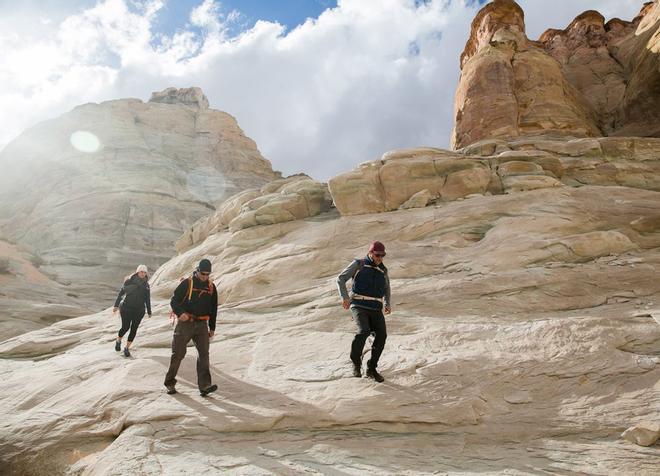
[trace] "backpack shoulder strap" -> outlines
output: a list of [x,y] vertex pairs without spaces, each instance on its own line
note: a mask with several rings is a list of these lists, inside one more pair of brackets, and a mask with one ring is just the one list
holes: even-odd
[[358,262],[358,267],[354,274],[353,273],[352,279],[355,280],[355,278],[365,265],[365,260],[363,259],[355,259],[356,262]]
[[189,278],[188,279],[188,285],[187,300],[190,301],[192,297],[193,285],[193,278],[191,277]]

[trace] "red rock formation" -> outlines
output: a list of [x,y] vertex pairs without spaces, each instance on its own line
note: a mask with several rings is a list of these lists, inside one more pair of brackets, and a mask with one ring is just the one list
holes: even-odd
[[524,14],[514,0],[495,0],[479,11],[472,24],[471,33],[461,58],[462,73],[455,101],[455,125],[451,147],[459,148],[486,138],[511,137],[532,134],[565,135],[579,137],[615,135],[660,136],[660,7],[657,0],[646,4],[638,16],[631,22],[615,19],[606,22],[601,14],[592,10],[580,14],[563,30],[549,29],[536,41],[529,41],[525,35]]
[[567,80],[558,62],[525,36],[524,14],[514,0],[495,0],[480,11],[472,23],[471,35],[461,59],[462,72],[455,100],[455,126],[451,147],[460,148],[485,138],[502,137],[513,137],[526,134],[550,133],[577,136],[598,136],[600,132],[588,106]]
[[[649,134],[647,128],[636,123],[641,111],[635,111],[642,104],[633,99],[641,95],[645,102],[658,98],[648,87],[654,81],[653,76],[658,76],[658,60],[644,50],[651,33],[658,31],[658,3],[648,2],[632,23],[615,18],[607,22],[601,14],[592,10],[582,13],[564,30],[548,30],[539,38],[539,42],[550,55],[559,61],[567,79],[584,97],[598,119],[598,126],[605,135],[618,135],[618,129],[625,129],[627,135],[657,135],[657,132]],[[640,60],[650,66],[632,88],[628,87],[631,77],[640,76],[637,64]],[[647,34],[637,35],[641,22],[646,18],[645,24],[652,23]],[[646,111],[645,116],[653,115],[655,107]],[[625,112],[632,107],[633,111]]]

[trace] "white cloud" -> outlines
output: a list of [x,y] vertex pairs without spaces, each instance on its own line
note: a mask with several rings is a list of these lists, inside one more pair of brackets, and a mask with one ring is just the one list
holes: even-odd
[[217,31],[221,29],[221,24],[219,20],[219,6],[212,0],[205,0],[202,4],[197,7],[193,8],[190,16],[190,20],[193,25]]
[[[191,10],[187,27],[167,36],[153,30],[164,1],[106,0],[52,23],[42,36],[27,42],[25,32],[11,31],[11,24],[0,24],[0,143],[6,142],[34,122],[59,115],[80,103],[126,97],[148,98],[151,92],[170,86],[185,87],[195,85],[203,88],[212,106],[236,116],[243,130],[257,142],[263,154],[285,173],[303,171],[323,180],[392,149],[422,145],[447,147],[452,123],[453,96],[459,74],[458,61],[477,8],[459,0],[432,0],[420,3],[413,0],[340,0],[337,7],[289,32],[276,23],[261,21],[234,38],[227,31],[241,19],[237,12],[224,13],[219,2],[204,0]],[[557,0],[552,9],[544,8],[541,1],[523,0],[530,37],[537,37],[546,27],[564,28],[572,18],[585,9],[598,8],[608,17],[616,15],[629,20],[640,9],[642,1],[625,0],[581,1]]]

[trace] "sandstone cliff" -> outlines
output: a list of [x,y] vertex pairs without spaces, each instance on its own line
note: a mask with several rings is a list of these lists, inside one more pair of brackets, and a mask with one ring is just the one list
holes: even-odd
[[545,134],[577,137],[616,136],[660,136],[660,34],[660,6],[657,1],[646,4],[638,16],[631,22],[614,19],[606,22],[598,12],[590,11],[580,14],[565,30],[547,30],[537,42],[526,38],[523,12],[514,0],[494,0],[481,10],[472,23],[472,30],[461,59],[462,73],[455,101],[455,124],[451,147],[460,148],[483,139]]
[[[217,203],[242,190],[263,185],[279,176],[258,151],[255,143],[244,135],[233,117],[228,114],[208,108],[208,102],[199,88],[180,90],[171,88],[155,95],[146,103],[132,98],[80,106],[64,116],[37,125],[6,146],[0,157],[3,174],[0,178],[0,216],[3,238],[18,244],[39,258],[41,272],[68,289],[57,302],[79,308],[73,295],[91,297],[96,305],[86,311],[107,307],[125,274],[134,270],[137,264],[145,263],[153,270],[172,255],[175,241],[185,229],[199,218],[213,211]],[[20,309],[24,317],[38,322],[48,310],[30,307]],[[21,332],[20,321],[15,332]]]

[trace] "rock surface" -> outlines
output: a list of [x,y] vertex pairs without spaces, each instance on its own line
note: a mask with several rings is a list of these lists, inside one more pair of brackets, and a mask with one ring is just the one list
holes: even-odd
[[[660,216],[660,192],[619,186],[561,187],[495,196],[480,196],[414,209],[341,218],[331,211],[314,218],[219,232],[163,265],[153,277],[154,317],[143,321],[130,360],[117,355],[111,347],[118,324],[108,311],[66,321],[1,343],[0,452],[12,472],[27,468],[38,474],[160,474],[229,472],[239,474],[289,473],[406,474],[468,471],[494,473],[571,473],[652,474],[660,463],[659,453],[618,438],[631,421],[654,420],[660,407],[660,327],[651,316],[660,313],[660,232],[638,232],[631,224],[642,217]],[[393,314],[387,318],[389,335],[380,369],[387,380],[382,384],[352,377],[348,353],[353,332],[350,314],[341,308],[334,281],[338,272],[376,237],[386,243],[393,290]],[[187,275],[202,256],[211,258],[221,298],[218,329],[211,347],[212,375],[220,390],[204,400],[196,391],[194,348],[180,370],[179,396],[165,396],[162,381],[169,360],[171,333],[167,300],[179,277]]]
[[[62,295],[59,305],[79,307],[94,302],[86,311],[102,309],[111,301],[124,276],[144,262],[152,271],[174,254],[174,244],[183,231],[198,219],[214,210],[216,203],[244,189],[258,187],[278,177],[251,139],[245,137],[234,118],[223,112],[210,109],[202,92],[197,88],[178,90],[171,88],[153,96],[150,103],[130,98],[80,106],[62,117],[36,125],[7,146],[0,155],[0,222],[3,238],[20,245],[41,260],[40,269],[75,295],[92,297],[84,301]],[[21,312],[32,322],[53,319],[48,308],[29,306],[17,302],[11,313]]]
[[657,1],[648,3],[631,23],[617,19],[606,22],[600,12],[588,11],[580,15],[564,30],[549,29],[536,41],[530,41],[525,35],[524,12],[514,0],[494,0],[485,6],[473,20],[471,33],[461,58],[461,77],[455,100],[455,125],[451,147],[461,148],[486,138],[547,134],[575,137],[615,136],[660,136],[660,6]]
[[77,294],[69,287],[56,281],[41,269],[43,265],[41,259],[18,246],[4,241],[0,241],[0,307],[2,314],[0,321],[0,341],[10,337],[41,328],[61,320],[87,314],[89,309],[98,305],[92,296]]
[[494,194],[511,193],[550,187],[594,185],[618,185],[660,191],[660,138],[601,138],[565,140],[531,136],[523,138],[484,140],[454,152],[428,148],[408,149],[386,153],[380,160],[363,163],[352,171],[333,177],[328,183],[335,205],[342,215],[353,215],[394,210],[403,206],[415,196],[425,191],[426,203],[436,200],[449,201],[465,198],[477,194]]

